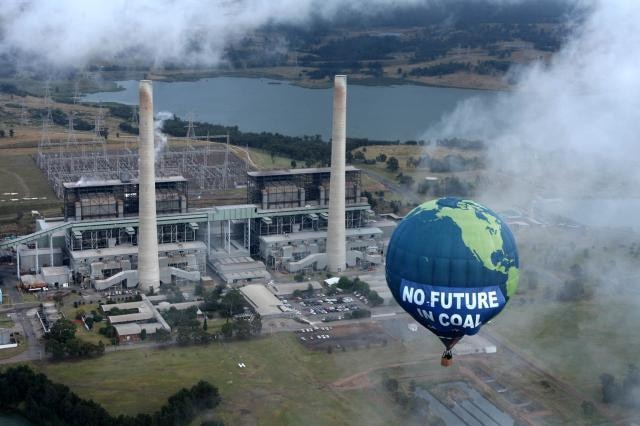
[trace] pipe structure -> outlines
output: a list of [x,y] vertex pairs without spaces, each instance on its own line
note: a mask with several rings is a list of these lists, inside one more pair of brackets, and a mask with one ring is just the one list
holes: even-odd
[[153,105],[152,82],[148,80],[141,80],[139,87],[139,114],[140,118],[139,125],[139,222],[138,249],[138,266],[139,288],[143,291],[157,291],[160,285],[159,272],[156,206],[155,179],[154,117],[153,112]]
[[336,273],[345,271],[346,267],[345,204],[345,178],[346,156],[346,111],[347,79],[346,75],[336,75],[334,82],[333,115],[330,189],[329,202],[328,232],[326,249],[327,253],[327,267],[330,272]]

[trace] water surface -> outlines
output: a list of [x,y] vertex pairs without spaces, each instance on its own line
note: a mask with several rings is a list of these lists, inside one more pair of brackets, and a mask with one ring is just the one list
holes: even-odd
[[[299,87],[286,82],[260,78],[217,77],[187,82],[154,82],[155,111],[169,111],[183,118],[192,113],[195,120],[227,125],[237,125],[241,130],[258,132],[266,131],[298,136],[305,135],[320,135],[326,140],[330,138],[331,127],[332,89],[311,89]],[[494,97],[495,93],[483,91],[409,85],[387,86],[365,86],[351,84],[348,88],[348,136],[384,140],[416,140],[421,138],[427,128],[438,121],[446,113],[452,111],[458,103],[472,97]],[[138,103],[138,81],[129,80],[117,82],[124,90],[117,92],[104,92],[91,94],[83,97],[84,101],[116,102],[134,105]]]

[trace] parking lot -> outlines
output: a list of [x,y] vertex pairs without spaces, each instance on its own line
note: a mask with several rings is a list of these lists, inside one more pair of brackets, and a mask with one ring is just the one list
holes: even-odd
[[284,305],[297,315],[303,316],[314,322],[320,321],[325,322],[337,321],[345,319],[345,314],[358,309],[370,309],[369,302],[365,297],[358,293],[328,296],[321,292],[315,291],[312,296],[306,296],[299,298],[291,296],[281,298]]
[[310,326],[296,330],[299,342],[309,349],[316,350],[352,350],[366,348],[373,346],[385,346],[391,338],[378,323],[374,322],[355,323],[332,326],[327,325],[315,327]]

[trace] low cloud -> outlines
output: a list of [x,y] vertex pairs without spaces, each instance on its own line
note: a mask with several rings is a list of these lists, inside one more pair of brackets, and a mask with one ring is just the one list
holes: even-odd
[[640,175],[640,73],[640,32],[637,25],[640,20],[640,3],[633,0],[609,1],[601,0],[585,3],[590,8],[586,19],[574,29],[561,50],[547,63],[536,63],[519,71],[514,77],[517,82],[513,90],[499,95],[492,101],[473,99],[461,104],[438,124],[427,130],[424,138],[462,137],[488,140],[490,148],[488,158],[490,169],[506,180],[495,179],[484,188],[487,193],[509,187],[513,193],[531,198],[535,195],[580,197],[633,190]]

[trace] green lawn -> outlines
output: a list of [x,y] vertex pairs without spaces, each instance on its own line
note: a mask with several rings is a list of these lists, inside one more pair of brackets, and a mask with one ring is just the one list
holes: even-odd
[[[0,192],[0,216],[34,210],[53,212],[57,212],[61,204],[45,178],[30,155],[6,155],[5,149],[0,157],[0,181],[2,185]],[[38,200],[23,200],[22,197],[38,197]],[[17,195],[1,195],[4,193],[17,193]],[[20,201],[10,201],[16,198]],[[47,199],[39,199],[45,197]]]
[[[259,168],[264,169],[287,169],[291,168],[291,160],[293,159],[277,155],[271,156],[267,151],[259,149],[251,148],[249,150],[251,159]],[[304,162],[298,161],[297,163],[297,167],[304,167]]]
[[[106,345],[111,345],[110,339],[107,338],[99,333],[99,329],[107,325],[107,319],[105,315],[102,315],[104,319],[100,322],[94,324],[92,329],[88,331],[86,329],[82,324],[77,324],[77,329],[76,336],[82,340],[96,344],[101,341]],[[74,320],[78,311],[83,311],[90,314],[92,310],[96,310],[99,314],[99,306],[97,303],[93,304],[81,305],[77,308],[73,308],[73,302],[71,299],[67,298],[64,305],[61,309],[67,319]]]
[[[308,351],[296,342],[293,334],[279,333],[267,338],[228,344],[216,344],[206,347],[122,350],[97,359],[70,363],[44,364],[39,368],[53,380],[66,384],[83,397],[94,399],[115,414],[123,413],[152,412],[160,407],[168,397],[182,387],[189,387],[201,379],[207,380],[219,387],[224,401],[219,411],[226,424],[257,423],[269,425],[294,424],[349,424],[354,419],[370,416],[370,424],[394,424],[402,419],[394,403],[382,398],[377,387],[371,390],[335,391],[329,385],[336,379],[390,363],[432,357],[430,364],[437,370],[438,347],[435,341],[429,354],[394,342],[383,348],[332,353]],[[248,366],[242,370],[236,365],[242,361]]]

